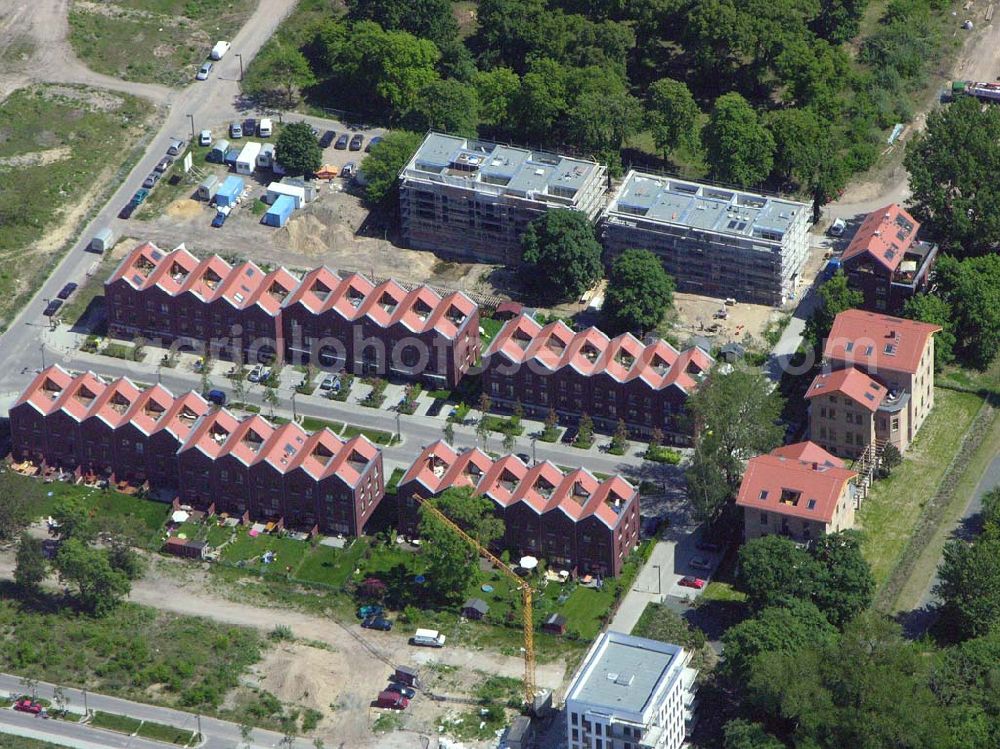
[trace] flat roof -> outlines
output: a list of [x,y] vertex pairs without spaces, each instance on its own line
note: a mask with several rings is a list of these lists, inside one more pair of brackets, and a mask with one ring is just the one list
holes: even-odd
[[602,634],[591,650],[576,677],[566,700],[574,700],[623,712],[642,713],[662,683],[680,675],[684,650],[676,645],[614,632],[607,632]]
[[695,229],[705,232],[747,237],[765,241],[780,242],[791,226],[808,207],[803,203],[744,191],[633,171],[629,172],[606,210],[605,214],[627,217],[639,217],[652,222]]
[[475,189],[528,198],[546,202],[551,198],[564,203],[575,200],[581,188],[595,175],[603,172],[604,167],[593,161],[439,133],[430,132],[402,172],[401,176],[456,184]]

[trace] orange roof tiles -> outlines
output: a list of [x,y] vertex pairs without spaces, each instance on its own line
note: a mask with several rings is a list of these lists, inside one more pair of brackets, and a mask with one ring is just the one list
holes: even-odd
[[941,330],[941,326],[851,308],[837,315],[824,347],[824,358],[847,364],[855,364],[874,374],[881,368],[914,374],[931,335]]
[[[846,486],[858,474],[839,465],[827,465],[838,461],[830,455],[830,460],[803,460],[790,455],[798,446],[793,445],[778,452],[757,456],[748,461],[737,499],[737,504],[744,507],[826,523],[830,523],[833,519],[838,501]],[[807,442],[801,450],[801,456],[818,456],[819,447]]]
[[403,476],[400,484],[417,481],[432,494],[438,494],[452,487],[471,486],[477,494],[485,495],[504,508],[521,502],[539,515],[556,510],[563,511],[574,523],[593,516],[613,530],[630,502],[637,499],[637,490],[619,475],[600,481],[584,468],[566,472],[546,460],[530,467],[514,455],[507,455],[494,460],[477,448],[457,451],[442,440],[425,447]]
[[915,240],[920,224],[906,211],[897,204],[891,204],[868,215],[860,226],[843,255],[842,260],[847,260],[866,253],[870,255],[892,272],[898,267],[905,253]]
[[814,462],[832,467],[845,468],[845,462],[830,453],[814,442],[808,441],[783,446],[771,451],[771,455],[809,462]]
[[815,377],[805,395],[806,399],[810,399],[816,396],[834,393],[841,394],[866,408],[871,412],[875,412],[886,396],[887,392],[886,388],[861,371],[853,367],[829,372],[822,372]]
[[679,352],[663,340],[657,340],[645,345],[628,332],[613,339],[594,327],[575,333],[561,320],[543,326],[529,315],[521,315],[508,321],[493,340],[485,353],[484,359],[499,353],[514,364],[537,362],[553,372],[567,366],[585,376],[605,374],[620,382],[640,378],[653,389],[661,389],[674,385],[689,393],[696,388],[702,374],[712,367],[714,360],[698,347]]

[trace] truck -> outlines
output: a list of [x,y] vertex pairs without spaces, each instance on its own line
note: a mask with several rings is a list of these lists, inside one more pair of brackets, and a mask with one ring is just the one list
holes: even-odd
[[410,644],[417,646],[440,648],[444,646],[446,637],[435,630],[423,629],[418,628],[411,639]]
[[224,55],[229,51],[231,44],[227,41],[223,41],[219,40],[213,47],[210,54],[210,59],[215,60],[221,60]]
[[952,84],[952,97],[956,98],[961,95],[968,95],[987,102],[1000,102],[1000,83],[995,83],[968,81],[954,81]]
[[110,228],[106,227],[97,232],[92,239],[88,247],[89,252],[102,253],[113,246],[114,242],[114,235]]

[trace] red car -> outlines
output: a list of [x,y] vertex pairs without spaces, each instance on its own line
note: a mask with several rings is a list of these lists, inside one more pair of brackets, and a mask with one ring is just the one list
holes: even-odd
[[380,708],[384,708],[401,710],[405,710],[409,704],[409,699],[403,695],[393,691],[386,690],[381,692],[378,696],[376,702],[376,706]]
[[705,585],[705,580],[692,576],[683,576],[678,582],[679,585],[698,589],[702,589]]
[[14,710],[35,714],[41,713],[43,709],[42,705],[27,698],[22,698],[24,699],[17,700],[14,705]]

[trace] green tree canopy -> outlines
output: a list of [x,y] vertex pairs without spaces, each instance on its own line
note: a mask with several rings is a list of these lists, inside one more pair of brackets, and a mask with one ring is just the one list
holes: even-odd
[[31,520],[32,516],[32,509],[27,492],[12,490],[5,493],[0,504],[0,541],[10,541],[18,536]]
[[474,561],[479,555],[471,546],[450,528],[422,506],[420,512],[420,534],[422,541],[421,553],[427,564],[427,570],[425,574],[429,588],[437,599],[444,601],[460,598],[475,577],[476,569]]
[[724,749],[784,749],[785,745],[779,740],[767,732],[762,725],[742,719],[736,719],[728,722],[723,728]]
[[739,93],[726,93],[717,99],[709,121],[702,135],[708,161],[713,178],[742,186],[756,185],[765,180],[772,168],[775,146],[774,139],[747,101]]
[[348,0],[348,16],[351,20],[362,21],[373,21],[386,30],[408,32],[414,36],[430,40],[440,47],[454,40],[458,33],[458,26],[452,11],[452,0]]
[[299,49],[273,40],[255,57],[250,66],[242,85],[243,91],[252,96],[259,97],[277,106],[291,108],[295,106],[298,100],[300,90],[315,83],[316,78],[307,60]]
[[397,182],[400,171],[412,157],[424,139],[420,134],[407,131],[391,131],[384,136],[382,141],[372,147],[370,152],[362,161],[360,169],[364,172],[366,183],[365,192],[366,200],[371,206],[379,205],[392,210],[398,203],[398,195]]
[[862,292],[849,286],[846,275],[839,268],[834,275],[819,287],[819,303],[814,310],[808,324],[807,335],[818,344],[829,334],[837,314],[846,310],[860,307],[864,300]]
[[673,279],[667,274],[658,258],[647,250],[631,249],[625,251],[613,261],[609,275],[602,311],[611,334],[629,331],[643,332],[652,330],[661,322],[672,305],[675,286]]
[[958,255],[975,255],[990,252],[1000,241],[1000,184],[995,176],[1000,172],[1000,151],[995,147],[1000,140],[1000,108],[982,106],[978,100],[970,96],[960,98],[948,107],[935,109],[928,115],[926,130],[908,144],[904,163],[910,175],[911,205],[916,216],[926,222],[932,233],[952,252]]
[[948,304],[952,311],[952,320],[950,328],[956,339],[956,353],[962,361],[978,369],[986,370],[995,359],[1000,348],[1000,264],[1000,253],[960,261],[948,256],[941,257],[937,266],[937,280],[941,296]]
[[322,165],[322,151],[319,146],[318,141],[310,126],[304,122],[294,122],[286,125],[278,136],[275,149],[276,158],[288,173],[294,175],[305,175],[312,176]]
[[61,539],[78,538],[86,539],[91,536],[94,530],[91,520],[88,506],[83,498],[78,495],[65,495],[57,500],[53,507],[52,518],[57,523]]
[[504,536],[504,522],[495,514],[493,501],[486,497],[474,493],[470,487],[447,489],[433,501],[440,511],[475,539],[481,545],[487,548]]
[[599,154],[606,160],[616,159],[625,139],[635,132],[641,116],[640,104],[630,93],[623,77],[605,67],[596,65],[572,71],[568,87],[572,92],[571,100],[567,108],[565,128],[569,139],[587,152]]
[[683,143],[695,143],[698,138],[697,127],[700,111],[687,85],[681,81],[663,77],[651,84],[647,92],[646,119],[656,145],[667,159],[671,153]]
[[701,435],[697,442],[691,463],[685,473],[687,488],[687,496],[691,502],[697,519],[703,521],[714,522],[721,515],[730,499],[734,497],[734,490],[727,478],[727,474],[738,474],[742,467],[732,456],[721,449],[718,438],[713,435]]
[[475,138],[479,119],[479,100],[475,86],[452,79],[438,79],[430,82],[420,92],[418,98],[411,110],[410,118],[415,129],[426,130],[436,130]]
[[953,312],[947,301],[935,294],[922,293],[914,296],[906,300],[903,313],[907,318],[941,326],[942,330],[934,336],[935,369],[939,370],[954,360],[954,348],[956,341],[955,335],[952,331],[953,319]]
[[870,0],[824,0],[820,4],[820,13],[813,21],[813,27],[818,35],[835,44],[843,43],[855,37],[858,33],[861,21]]
[[814,593],[819,569],[815,561],[805,550],[800,548],[791,540],[782,536],[771,535],[746,542],[739,550],[739,584],[746,593],[748,602],[752,610],[760,610],[770,607],[783,605],[794,599],[810,600]]
[[530,223],[522,237],[522,273],[526,283],[539,298],[554,302],[563,301],[577,297],[592,286],[602,276],[601,249],[590,221],[584,213],[568,209],[551,209]]
[[14,579],[18,587],[28,592],[36,591],[47,575],[47,564],[43,549],[42,540],[31,536],[26,533],[21,533],[16,555],[16,565],[14,571]]
[[953,632],[961,639],[982,636],[1000,623],[1000,540],[982,537],[971,544],[961,540],[952,540],[945,546],[942,562],[938,570],[938,582],[934,591],[943,601],[944,614]]
[[816,184],[824,163],[830,156],[831,143],[828,134],[828,125],[822,122],[811,109],[788,108],[776,110],[767,116],[767,125],[775,142],[774,171],[786,180],[794,180],[797,184],[810,189]]
[[550,59],[534,59],[522,78],[520,89],[514,98],[512,107],[513,115],[517,122],[518,129],[527,140],[534,142],[547,142],[551,140],[559,122],[569,107],[568,72],[560,63]]
[[508,119],[511,115],[513,102],[520,89],[521,81],[517,74],[509,68],[500,67],[486,71],[478,71],[474,74],[472,83],[479,94],[479,117],[482,124],[492,128],[503,128],[509,126]]
[[130,584],[127,575],[112,568],[106,551],[89,546],[75,537],[63,542],[56,556],[55,565],[61,579],[75,587],[78,600],[82,607],[96,615],[102,616],[118,605],[129,592]]
[[862,555],[859,535],[854,530],[824,535],[815,541],[810,548],[810,554],[818,564],[812,599],[819,608],[835,626],[841,627],[868,607],[871,603],[875,588],[875,582],[869,565]]

